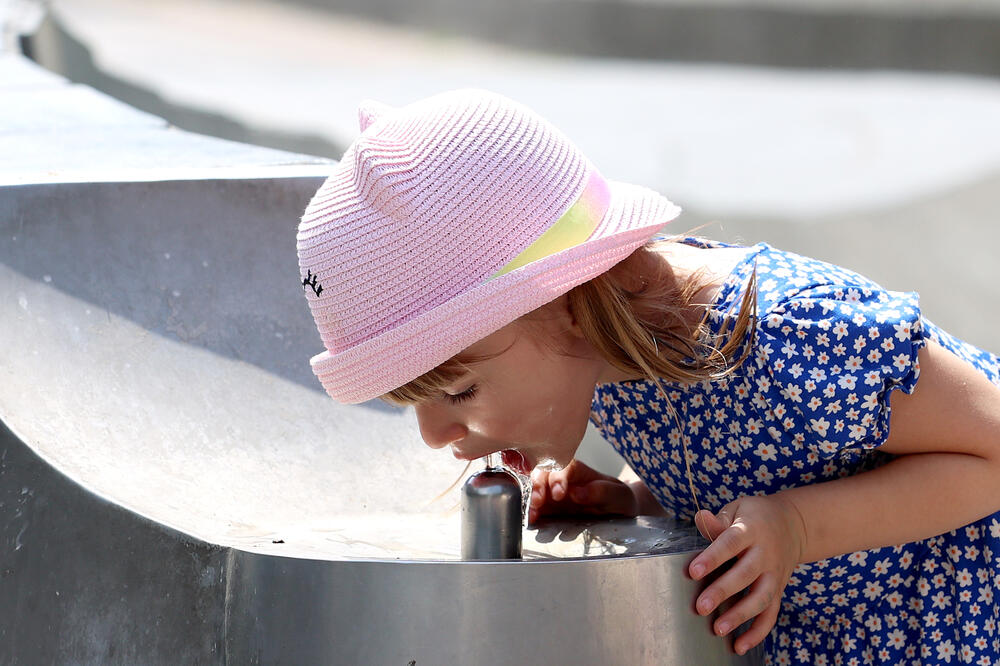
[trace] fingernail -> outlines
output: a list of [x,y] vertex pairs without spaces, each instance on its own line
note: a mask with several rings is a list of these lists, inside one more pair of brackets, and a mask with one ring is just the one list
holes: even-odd
[[737,654],[742,655],[748,650],[742,645],[736,648],[736,650]]
[[708,598],[704,598],[698,601],[698,607],[701,612],[706,612],[710,610],[711,606],[711,602]]
[[718,630],[719,635],[724,635],[730,630],[730,626],[727,622],[723,622],[718,625]]
[[561,483],[557,483],[552,486],[552,490],[551,490],[553,497],[557,496],[557,495],[561,497],[564,493],[563,487]]
[[700,564],[696,564],[691,568],[691,573],[694,578],[699,578],[703,574],[705,569],[704,565]]

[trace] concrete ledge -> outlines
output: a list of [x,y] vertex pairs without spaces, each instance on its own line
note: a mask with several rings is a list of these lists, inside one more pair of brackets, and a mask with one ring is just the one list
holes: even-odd
[[44,38],[56,29],[38,3],[19,1],[0,4],[0,35],[4,35],[0,55],[0,159],[0,184],[75,182],[111,177],[132,181],[145,179],[190,178],[215,170],[238,166],[241,176],[255,168],[294,166],[295,176],[305,171],[320,177],[334,160],[308,154],[294,153],[179,130],[158,115],[140,110],[90,86],[72,83],[69,79],[42,68],[21,53],[21,49],[45,53],[48,58],[81,64],[90,62],[72,40]]

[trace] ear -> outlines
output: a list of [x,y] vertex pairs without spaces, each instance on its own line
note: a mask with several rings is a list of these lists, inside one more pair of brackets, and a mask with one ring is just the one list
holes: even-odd
[[369,98],[365,98],[359,103],[358,110],[358,115],[360,131],[363,132],[372,124],[385,115],[393,110],[393,107],[377,100]]
[[575,337],[584,339],[585,337],[569,302],[568,294],[564,293],[547,305],[551,311],[551,315],[558,326],[558,330],[569,332]]

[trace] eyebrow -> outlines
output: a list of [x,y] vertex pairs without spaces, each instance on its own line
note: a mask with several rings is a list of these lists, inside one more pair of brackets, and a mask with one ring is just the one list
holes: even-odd
[[471,374],[470,370],[463,369],[460,374],[456,377],[450,382],[442,386],[441,390],[446,392],[449,390],[453,390],[456,385],[460,384],[464,381],[467,376]]

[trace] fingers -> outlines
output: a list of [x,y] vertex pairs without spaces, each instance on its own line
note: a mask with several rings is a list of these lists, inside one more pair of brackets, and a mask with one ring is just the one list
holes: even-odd
[[616,478],[601,474],[580,463],[574,461],[563,470],[550,472],[536,469],[532,474],[532,490],[529,505],[528,523],[535,523],[540,516],[554,514],[611,514],[633,516],[637,513],[637,500],[631,487]]
[[709,511],[698,511],[694,520],[703,536],[715,540],[691,561],[688,571],[693,579],[701,580],[733,559],[732,567],[719,573],[717,578],[700,593],[695,602],[695,611],[702,615],[719,612],[713,624],[714,633],[726,636],[736,628],[749,622],[747,631],[734,639],[733,648],[741,655],[764,640],[775,624],[780,611],[781,595],[797,560],[790,548],[784,545],[789,535],[780,512],[771,499],[747,497],[728,504],[714,515]]
[[571,488],[570,497],[575,503],[583,507],[587,507],[595,513],[634,516],[636,512],[636,501],[632,490],[626,485],[619,481],[596,480],[589,483]]
[[702,536],[710,541],[714,541],[723,532],[727,525],[710,511],[702,509],[696,513],[694,519],[697,527]]
[[734,642],[734,649],[741,655],[763,640],[774,626],[780,609],[780,587],[776,576],[768,571],[757,575],[757,568],[744,557],[730,570],[702,592],[696,603],[696,611],[702,615],[708,615],[727,599],[736,598],[740,591],[747,589],[747,594],[715,620],[713,630],[717,635],[724,636],[750,619],[755,618],[749,629]]
[[558,502],[567,499],[568,491],[575,486],[583,485],[600,478],[605,477],[578,460],[574,459],[561,470],[550,472],[548,478],[552,499]]
[[751,648],[764,640],[776,622],[780,607],[780,596],[774,576],[766,573],[758,578],[750,588],[748,594],[716,620],[714,628],[718,635],[725,635],[751,618],[755,618],[748,630],[734,640],[734,648],[738,654],[743,654]]
[[[721,565],[739,554],[749,546],[749,541],[745,527],[740,522],[731,525],[718,534],[713,543],[704,549],[698,556],[694,558],[689,566],[689,573],[693,579],[698,580]],[[703,517],[703,520],[712,520]]]
[[696,611],[702,615],[708,615],[727,599],[733,597],[759,579],[762,573],[753,558],[745,556],[736,562],[736,564],[708,586],[698,595],[696,602]]
[[532,488],[529,505],[529,511],[528,520],[529,524],[535,523],[547,501],[549,497],[549,485],[548,480],[549,472],[535,469],[532,474]]
[[747,631],[736,639],[734,643],[734,648],[737,653],[742,655],[761,642],[766,638],[775,625],[780,609],[780,599],[776,599],[773,603],[766,608],[765,611],[758,615]]

